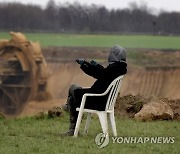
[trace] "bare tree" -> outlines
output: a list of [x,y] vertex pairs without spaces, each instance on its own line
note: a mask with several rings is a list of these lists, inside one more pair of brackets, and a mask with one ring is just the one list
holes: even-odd
[[45,8],[44,9],[37,5],[31,5],[33,4],[26,5],[19,3],[0,3],[0,30],[11,30],[34,31],[38,31],[40,30],[56,32],[107,32],[130,33],[139,33],[162,34],[180,34],[180,13],[174,12],[169,13],[167,12],[162,12],[158,15],[152,15],[152,9],[149,8],[146,3],[142,3],[138,4],[134,2],[129,4],[129,8],[125,9],[109,10],[103,6],[91,5],[81,5],[77,2],[73,4],[62,4],[57,5],[54,0],[49,0]]

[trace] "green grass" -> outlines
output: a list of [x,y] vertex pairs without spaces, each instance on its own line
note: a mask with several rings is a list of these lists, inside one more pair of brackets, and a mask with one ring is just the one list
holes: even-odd
[[[122,45],[123,46],[127,48],[145,48],[166,49],[180,49],[180,37],[170,36],[162,36],[142,35],[93,35],[67,34],[63,34],[43,33],[25,33],[25,34],[28,38],[29,39],[35,41],[39,41],[41,45],[45,47],[48,46],[57,46],[86,47],[111,47],[116,44]],[[9,34],[4,32],[0,32],[0,39],[10,38]]]
[[[0,134],[0,153],[4,154],[29,153],[41,153],[46,154],[52,153],[56,154],[63,153],[83,153],[81,154],[89,153],[93,154],[94,153],[133,153],[158,153],[178,153],[180,150],[179,142],[180,144],[180,136],[179,131],[180,127],[179,122],[175,121],[164,121],[148,122],[144,123],[128,119],[122,119],[116,118],[116,120],[118,131],[118,136],[129,137],[164,137],[171,136],[175,137],[175,143],[165,144],[154,144],[150,143],[138,144],[133,143],[131,144],[124,143],[120,144],[116,143],[113,143],[110,137],[110,143],[105,147],[101,149],[97,147],[94,140],[96,135],[101,132],[100,124],[97,117],[93,117],[90,127],[89,133],[85,136],[81,135],[77,138],[63,136],[60,134],[68,129],[68,114],[63,112],[63,116],[60,118],[49,119],[45,117],[46,118],[27,117],[18,119],[14,119],[0,120],[0,127],[1,125]],[[81,127],[81,131],[84,124],[84,119]]]

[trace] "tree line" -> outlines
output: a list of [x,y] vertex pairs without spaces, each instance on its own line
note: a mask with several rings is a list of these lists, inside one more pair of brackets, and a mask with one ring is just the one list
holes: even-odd
[[135,3],[131,3],[129,8],[123,9],[112,9],[110,10],[103,6],[91,5],[81,5],[78,3],[57,5],[53,0],[49,0],[45,8],[42,8],[41,6],[30,4],[25,5],[20,3],[0,3],[0,31],[6,30],[23,31],[38,31],[61,32],[67,32],[90,33],[98,32],[117,33],[137,33],[156,34],[160,34],[167,35],[171,34],[175,35],[180,34],[180,12],[162,12],[157,15],[153,14],[151,9],[148,8],[147,5],[138,5]]

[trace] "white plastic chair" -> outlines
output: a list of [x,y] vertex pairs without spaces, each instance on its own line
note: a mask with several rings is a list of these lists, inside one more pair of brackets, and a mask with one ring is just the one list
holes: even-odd
[[[123,75],[122,75],[113,80],[111,84],[110,84],[105,92],[101,94],[93,94],[87,93],[83,95],[81,103],[80,108],[76,108],[77,112],[78,110],[79,112],[78,116],[74,133],[74,137],[77,137],[78,135],[79,130],[81,121],[82,119],[83,112],[87,112],[88,114],[84,130],[84,134],[88,132],[88,129],[90,124],[91,118],[91,114],[94,113],[98,115],[103,132],[104,133],[108,133],[108,123],[107,119],[109,120],[113,135],[113,136],[117,136],[116,123],[115,124],[114,109],[114,105],[116,101],[116,99],[122,83]],[[91,109],[86,109],[84,108],[87,96],[88,97],[95,96],[99,97],[104,96],[109,92],[109,95],[107,101],[106,106],[104,111],[100,111]]]

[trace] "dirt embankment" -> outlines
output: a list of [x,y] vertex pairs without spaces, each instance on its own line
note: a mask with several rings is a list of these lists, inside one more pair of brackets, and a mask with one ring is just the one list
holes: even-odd
[[141,94],[147,97],[154,96],[171,98],[172,99],[176,99],[180,98],[180,69],[172,68],[165,69],[165,70],[161,68],[152,69],[148,70],[143,68],[139,68],[129,67],[129,70],[123,82],[122,93],[122,95],[126,95],[130,93],[135,95],[140,94]]
[[[180,69],[179,64],[180,52],[176,51],[168,52],[168,57],[165,51],[152,51],[151,53],[142,51],[141,56],[139,51],[135,57],[132,57],[136,54],[134,53],[127,52],[128,58],[128,72],[124,79],[121,91],[121,97],[129,94],[137,95],[138,94],[144,95],[146,97],[155,96],[159,97],[163,97],[171,99],[180,99]],[[51,104],[51,102],[43,102],[39,104],[38,111],[41,107],[45,110],[49,109],[48,108],[48,103],[52,108],[52,104],[58,106],[66,101],[69,86],[73,83],[79,84],[84,87],[88,87],[92,85],[95,79],[83,73],[78,64],[73,61],[77,58],[91,59],[95,59],[100,62],[104,65],[104,66],[108,64],[103,62],[107,59],[109,49],[101,48],[103,49],[87,48],[47,48],[43,50],[46,58],[48,62],[49,75],[48,82],[48,91],[52,94],[52,98],[59,101],[56,101]],[[25,113],[30,108],[36,110],[36,102],[30,102],[26,107]],[[136,57],[138,55],[138,59],[136,62]],[[142,59],[142,62],[139,61]]]
[[[162,97],[166,97],[174,99],[180,98],[180,62],[180,51],[131,51],[127,50],[128,68],[128,72],[124,79],[121,94],[126,95],[130,93],[135,95],[139,93],[144,95],[148,97],[153,95]],[[48,62],[49,72],[50,72],[48,86],[49,89],[52,93],[53,97],[58,98],[62,98],[66,97],[66,94],[71,83],[75,83],[79,84],[83,86],[89,86],[96,80],[83,73],[78,64],[74,60],[78,58],[91,59],[95,59],[101,63],[105,66],[108,64],[103,62],[107,61],[107,58],[109,53],[109,49],[105,48],[47,48],[43,50],[46,58]]]
[[[175,69],[171,68],[166,70],[158,69],[147,70],[143,68],[139,68],[131,66],[128,67],[128,72],[123,81],[123,83],[121,91],[121,95],[133,94],[134,95],[141,94],[147,97],[151,96],[168,97],[166,98],[176,99],[180,98],[180,69]],[[69,86],[73,83],[79,84],[83,86],[84,87],[92,85],[92,84],[95,80],[95,79],[83,73],[78,64],[69,62],[64,62],[66,63],[49,63],[49,69],[51,70],[50,75],[48,82],[48,89],[52,94],[53,98],[66,98]]]

